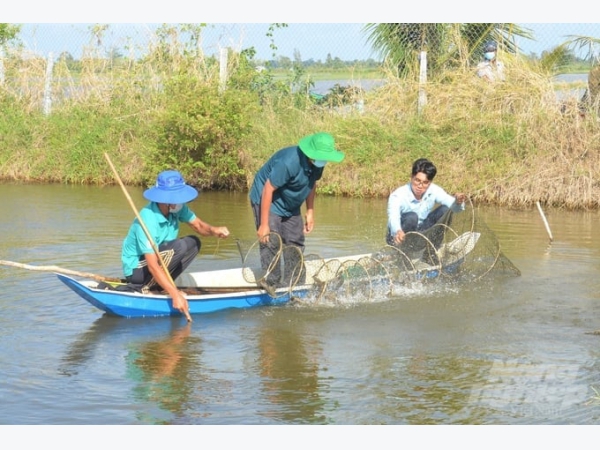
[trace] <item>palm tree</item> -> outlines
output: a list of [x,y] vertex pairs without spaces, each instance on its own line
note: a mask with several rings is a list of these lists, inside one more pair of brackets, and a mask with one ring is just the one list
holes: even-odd
[[600,39],[592,37],[571,35],[564,43],[557,47],[556,51],[568,51],[577,48],[581,50],[586,50],[586,54],[585,59],[589,59],[592,63],[592,67],[588,75],[588,86],[581,100],[582,106],[592,106],[597,112],[600,108]]
[[532,35],[530,31],[515,24],[493,23],[375,23],[370,23],[365,26],[363,31],[368,34],[368,39],[374,50],[378,51],[389,64],[397,69],[399,76],[404,77],[418,73],[419,52],[426,51],[428,59],[428,73],[432,76],[440,75],[444,69],[472,63],[481,59],[483,43],[489,40],[497,41],[499,48],[515,54],[517,48],[514,40],[516,36],[532,39]]
[[586,53],[585,59],[590,59],[595,66],[600,62],[600,38],[586,36],[570,35],[567,40],[558,47],[561,47],[573,49],[577,47],[581,50],[585,49],[587,54]]

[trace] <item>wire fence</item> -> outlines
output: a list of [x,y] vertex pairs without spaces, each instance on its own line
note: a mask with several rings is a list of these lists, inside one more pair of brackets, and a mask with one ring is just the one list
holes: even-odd
[[[249,53],[258,70],[264,65],[292,71],[298,65],[308,72],[314,68],[336,70],[345,70],[359,66],[365,68],[381,66],[383,57],[374,48],[365,23],[302,23],[280,24],[257,23],[193,24],[84,24],[44,24],[22,24],[17,38],[0,47],[0,84],[5,84],[5,73],[21,74],[13,83],[12,89],[30,97],[48,113],[53,102],[82,89],[74,79],[67,80],[56,67],[58,61],[67,61],[71,70],[79,62],[87,58],[106,62],[105,67],[98,65],[92,70],[97,72],[109,67],[114,71],[114,61],[136,61],[156,50],[157,46],[176,48],[185,53],[196,53],[222,61],[224,49]],[[531,58],[538,58],[574,36],[584,36],[600,39],[600,23],[537,23],[533,24],[515,24],[531,33],[531,39],[515,37],[515,52]],[[323,94],[335,84],[344,82],[338,81],[317,86],[312,90],[317,94]],[[361,86],[367,88],[370,83],[367,79]],[[582,58],[587,56],[580,48]]]
[[[364,61],[381,61],[381,56],[376,53],[369,42],[369,36],[365,30],[365,23],[302,23],[280,24],[255,23],[243,24],[206,24],[184,25],[168,27],[160,24],[23,24],[19,37],[24,53],[45,58],[51,54],[56,58],[65,53],[78,60],[87,51],[92,48],[107,55],[122,55],[140,58],[158,39],[164,39],[167,33],[169,39],[197,39],[196,44],[208,55],[218,55],[222,48],[230,48],[237,51],[254,47],[258,61],[274,60],[281,62],[301,61],[305,64]],[[520,54],[538,56],[551,50],[573,36],[586,36],[600,38],[600,23],[523,23],[518,25],[530,31],[533,39],[515,38]]]

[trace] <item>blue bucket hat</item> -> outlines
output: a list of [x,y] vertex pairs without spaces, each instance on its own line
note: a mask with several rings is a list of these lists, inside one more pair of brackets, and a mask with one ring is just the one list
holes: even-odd
[[343,152],[336,150],[334,138],[330,133],[320,132],[305,137],[300,140],[299,145],[302,152],[310,159],[332,162],[340,162],[344,159],[345,155]]
[[178,171],[170,170],[159,173],[155,186],[144,191],[143,196],[148,200],[153,202],[169,204],[177,204],[186,203],[194,199],[198,196],[198,191],[194,188],[186,184],[182,176]]
[[484,45],[483,51],[486,52],[496,52],[497,50],[497,45],[495,41],[487,41]]

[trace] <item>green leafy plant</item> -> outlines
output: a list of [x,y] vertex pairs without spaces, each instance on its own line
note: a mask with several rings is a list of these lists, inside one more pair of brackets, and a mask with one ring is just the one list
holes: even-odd
[[196,78],[182,74],[167,81],[164,94],[164,108],[157,113],[158,139],[156,151],[149,154],[146,162],[155,172],[170,167],[177,167],[189,180],[200,188],[223,189],[235,189],[245,185],[245,174],[242,164],[244,141],[252,130],[251,119],[257,108],[257,98],[247,91],[231,89],[220,92],[216,83],[207,83]]

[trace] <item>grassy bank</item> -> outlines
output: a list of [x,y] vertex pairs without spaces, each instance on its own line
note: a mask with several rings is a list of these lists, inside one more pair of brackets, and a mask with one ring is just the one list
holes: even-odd
[[[0,179],[20,182],[106,184],[115,182],[102,154],[109,153],[125,183],[135,185],[152,183],[158,170],[174,167],[182,171],[188,180],[203,189],[246,190],[257,168],[277,149],[297,143],[302,136],[318,131],[330,131],[347,157],[342,164],[328,164],[319,194],[355,197],[386,197],[395,187],[407,181],[413,160],[427,156],[439,166],[436,181],[450,191],[466,191],[474,202],[524,208],[538,201],[547,205],[571,209],[597,208],[600,204],[600,126],[596,113],[580,114],[575,101],[558,104],[550,75],[537,73],[518,61],[509,61],[508,81],[493,86],[474,77],[471,69],[447,73],[443,80],[426,85],[427,104],[418,111],[419,85],[389,76],[384,86],[370,92],[345,92],[318,105],[310,96],[289,92],[290,80],[282,83],[272,75],[258,74],[241,59],[232,61],[227,89],[220,89],[218,68],[210,61],[172,61],[128,67],[107,72],[94,61],[78,75],[79,84],[69,97],[53,105],[51,114],[45,116],[41,110],[43,85],[43,66],[29,62],[27,80],[0,90]],[[55,69],[64,89],[73,77],[60,62]],[[23,73],[23,62],[17,67],[7,66],[7,75]],[[355,106],[362,99],[364,109]]]

